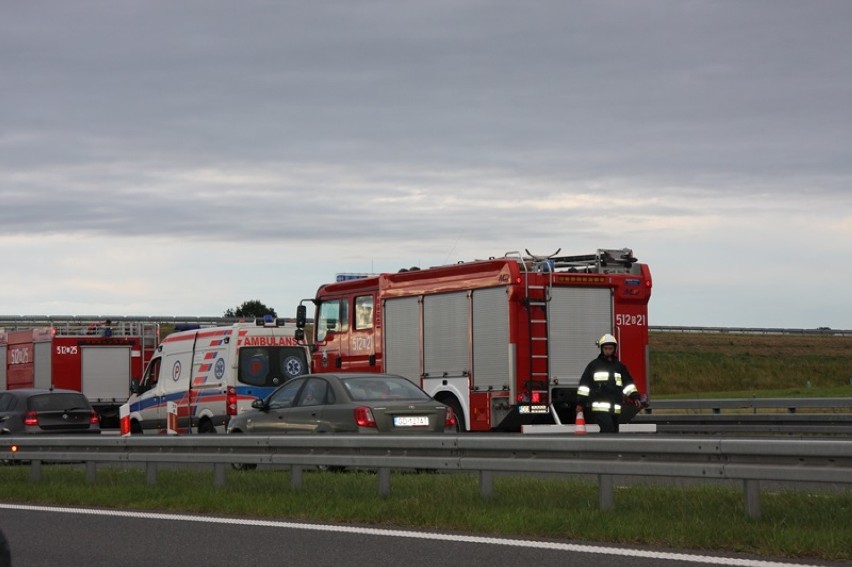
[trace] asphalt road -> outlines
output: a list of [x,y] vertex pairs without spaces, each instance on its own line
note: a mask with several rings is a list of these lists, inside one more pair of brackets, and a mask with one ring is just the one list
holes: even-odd
[[552,540],[516,540],[469,535],[411,531],[364,526],[332,525],[279,521],[99,510],[86,508],[35,507],[0,504],[0,526],[10,543],[13,567],[119,565],[126,567],[159,565],[252,566],[280,565],[313,567],[355,565],[406,567],[446,565],[481,566],[485,567],[555,565],[563,567],[601,567],[613,565],[636,567],[700,565],[719,565],[749,567],[779,567],[807,563],[775,561],[745,556],[708,556],[679,551],[654,550]]

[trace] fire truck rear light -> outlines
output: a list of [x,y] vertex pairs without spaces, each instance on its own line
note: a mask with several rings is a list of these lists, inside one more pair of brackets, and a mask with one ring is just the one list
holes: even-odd
[[23,420],[25,426],[37,426],[39,425],[37,412],[32,410],[28,411]]
[[371,410],[369,407],[359,406],[354,409],[354,416],[357,427],[365,427],[376,428],[377,426],[375,419]]
[[226,393],[226,414],[230,416],[237,415],[237,397],[236,388],[232,386],[228,386]]

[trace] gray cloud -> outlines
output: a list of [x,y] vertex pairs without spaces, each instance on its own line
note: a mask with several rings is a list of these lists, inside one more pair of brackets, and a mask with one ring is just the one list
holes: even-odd
[[[267,2],[47,1],[6,4],[0,26],[0,74],[3,106],[0,142],[0,250],[18,250],[20,238],[71,235],[100,243],[123,238],[175,239],[178,244],[273,242],[293,255],[356,264],[382,257],[394,265],[493,255],[526,243],[543,251],[571,245],[639,245],[669,282],[682,276],[684,255],[738,258],[743,249],[817,250],[828,258],[850,252],[852,101],[852,4],[840,1],[799,2],[605,1]],[[665,290],[654,298],[669,319],[686,314],[665,305],[682,290]],[[831,281],[851,275],[832,263]],[[740,259],[731,262],[737,271],[755,269]],[[808,283],[800,282],[795,293],[807,295]],[[682,252],[683,241],[703,252]],[[89,254],[107,254],[93,243]],[[749,318],[741,308],[729,316]]]

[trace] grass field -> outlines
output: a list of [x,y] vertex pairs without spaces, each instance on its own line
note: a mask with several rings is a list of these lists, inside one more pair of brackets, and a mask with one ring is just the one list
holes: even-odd
[[683,333],[651,332],[649,342],[652,397],[817,397],[841,397],[852,396],[852,337],[836,336],[770,335],[755,335],[724,333]]

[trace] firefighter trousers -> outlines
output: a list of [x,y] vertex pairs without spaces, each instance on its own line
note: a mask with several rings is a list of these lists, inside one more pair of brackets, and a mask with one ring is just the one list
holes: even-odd
[[601,433],[619,433],[619,424],[618,415],[609,412],[599,411],[597,412],[592,412],[592,416],[595,424],[597,424],[600,428]]

